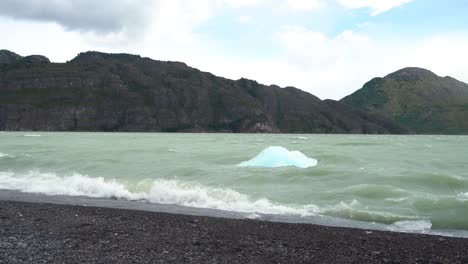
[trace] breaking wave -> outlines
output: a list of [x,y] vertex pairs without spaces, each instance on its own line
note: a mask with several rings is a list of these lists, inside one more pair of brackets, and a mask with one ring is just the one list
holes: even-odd
[[320,211],[316,205],[288,205],[275,203],[265,198],[253,199],[244,194],[232,190],[205,186],[200,184],[163,179],[140,181],[133,190],[117,180],[108,180],[101,177],[90,177],[79,174],[61,177],[53,173],[43,173],[35,171],[22,175],[16,175],[11,172],[0,172],[0,189],[15,190],[30,193],[39,193],[51,195],[86,196],[96,198],[113,198],[133,201],[140,200],[162,204],[171,204],[191,207],[215,209],[246,213],[273,214],[287,215],[308,216],[316,215]]
[[[438,228],[446,220],[437,218],[423,219],[415,215],[402,215],[369,208],[367,204],[356,199],[318,206],[311,203],[304,205],[280,203],[264,198],[254,198],[231,189],[207,186],[201,184],[171,179],[148,179],[137,182],[130,183],[114,179],[106,179],[102,177],[91,177],[77,173],[65,176],[61,176],[54,173],[35,171],[30,171],[26,173],[0,172],[0,189],[13,190],[30,193],[39,193],[49,195],[84,196],[95,198],[101,198],[120,199],[132,201],[141,201],[160,204],[168,204],[198,208],[215,209],[248,214],[247,218],[255,219],[261,217],[260,215],[285,215],[303,217],[325,215],[334,217],[386,224],[390,230],[398,231],[421,232],[429,231],[433,227]],[[468,193],[461,193],[455,198],[462,199],[455,206],[464,206]],[[456,197],[451,197],[450,201],[442,201],[444,206]],[[417,202],[417,205],[425,207],[425,204],[419,205],[427,200]],[[463,223],[457,225],[464,228]]]
[[417,231],[422,232],[431,230],[432,226],[432,225],[431,221],[427,220],[420,220],[412,221],[404,220],[406,221],[402,221],[394,222],[392,226],[394,230],[403,231],[407,231],[412,232]]

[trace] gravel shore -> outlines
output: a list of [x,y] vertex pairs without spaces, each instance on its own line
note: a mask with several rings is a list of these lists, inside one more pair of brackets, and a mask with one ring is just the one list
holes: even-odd
[[142,211],[53,204],[6,201],[0,201],[0,263],[12,264],[17,263],[468,263],[468,239],[331,227],[303,224],[278,223],[261,221],[192,216]]

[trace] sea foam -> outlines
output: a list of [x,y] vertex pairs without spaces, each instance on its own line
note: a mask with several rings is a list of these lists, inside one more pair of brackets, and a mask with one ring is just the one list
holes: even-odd
[[302,153],[298,151],[290,151],[284,147],[278,146],[271,146],[266,148],[260,153],[255,157],[247,161],[242,162],[237,166],[246,167],[268,167],[272,168],[293,166],[300,168],[307,168],[312,167],[317,165],[317,160],[308,157]]
[[132,201],[139,200],[162,204],[171,204],[191,207],[215,209],[245,213],[273,214],[305,216],[311,216],[319,213],[319,208],[314,205],[292,205],[275,203],[265,198],[255,199],[230,189],[218,188],[202,185],[197,183],[183,182],[176,180],[158,179],[150,181],[142,181],[135,185],[141,189],[130,190],[126,185],[115,180],[107,180],[101,177],[89,177],[77,173],[69,176],[61,177],[53,173],[42,173],[35,170],[23,175],[17,175],[11,172],[0,172],[0,189],[14,190],[31,193],[39,193],[51,195],[85,196],[97,198],[110,198],[123,199]]
[[404,221],[400,221],[393,223],[393,229],[395,229],[399,231],[427,231],[431,230],[432,226],[432,225],[431,221],[427,220],[416,220],[414,221],[410,220],[406,220]]
[[8,156],[8,154],[2,153],[0,151],[0,158]]
[[468,192],[464,192],[466,193],[459,193],[458,196],[460,198],[463,200],[468,199]]

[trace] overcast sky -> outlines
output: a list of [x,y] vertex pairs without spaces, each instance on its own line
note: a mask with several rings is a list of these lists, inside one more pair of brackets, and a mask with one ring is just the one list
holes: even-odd
[[339,99],[362,87],[365,82],[376,76],[383,76],[404,67],[413,66],[427,68],[442,76],[449,75],[468,83],[468,0],[0,0],[0,7],[0,49],[8,49],[22,55],[41,54],[56,62],[71,60],[79,52],[90,50],[131,53],[159,60],[183,61],[193,67],[232,79],[244,77],[266,84],[277,84],[281,86],[295,86],[322,98]]

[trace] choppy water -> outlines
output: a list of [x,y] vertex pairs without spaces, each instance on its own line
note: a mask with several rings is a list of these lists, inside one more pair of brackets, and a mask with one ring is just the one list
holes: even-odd
[[[319,215],[386,224],[399,230],[468,230],[468,137],[460,136],[371,136],[349,135],[274,135],[252,134],[169,134],[147,133],[48,133],[0,132],[0,189],[56,195],[81,195],[93,197],[127,199],[249,213],[249,217],[254,217],[258,214],[275,214],[305,217]],[[242,162],[250,160],[269,146],[281,146],[290,150],[297,150],[309,158],[317,160],[318,165],[306,168],[289,167],[263,168],[237,166]]]

